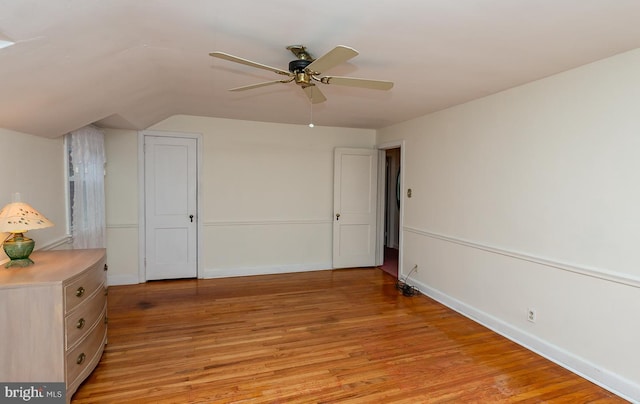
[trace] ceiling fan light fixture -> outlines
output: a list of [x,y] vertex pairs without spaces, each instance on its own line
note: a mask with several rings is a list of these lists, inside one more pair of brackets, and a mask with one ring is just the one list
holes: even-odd
[[311,76],[303,71],[301,72],[296,72],[295,75],[295,81],[297,84],[305,86],[310,84],[311,78]]

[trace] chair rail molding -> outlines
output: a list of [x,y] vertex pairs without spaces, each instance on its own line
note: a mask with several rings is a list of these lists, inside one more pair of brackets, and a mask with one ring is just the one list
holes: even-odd
[[504,249],[450,236],[406,226],[402,230],[412,233],[456,244],[492,253],[538,264],[582,275],[596,278],[637,288],[640,288],[640,278],[634,276],[600,268],[586,267],[579,266],[574,264],[566,263],[515,251]]

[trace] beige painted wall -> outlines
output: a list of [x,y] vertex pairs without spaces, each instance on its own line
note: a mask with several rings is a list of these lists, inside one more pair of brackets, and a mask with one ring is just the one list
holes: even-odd
[[[640,324],[636,316],[640,307],[640,157],[640,114],[637,107],[640,94],[640,49],[381,130],[378,134],[379,144],[403,138],[406,142],[405,188],[412,188],[413,197],[405,199],[404,224],[404,272],[418,264],[417,282],[424,291],[485,324],[634,399],[640,399],[640,375],[639,358]],[[537,322],[526,321],[528,307],[537,310]]]
[[105,129],[105,152],[107,157],[105,183],[105,191],[107,238],[106,244],[108,253],[109,279],[109,284],[125,284],[138,283],[138,193],[137,180],[138,172],[137,131]]
[[[11,197],[14,192],[20,192],[22,201],[28,203],[54,223],[54,227],[29,232],[27,236],[34,239],[36,243],[36,250],[58,247],[67,240],[64,165],[64,148],[63,139],[48,139],[0,128],[0,149],[3,153],[2,175],[0,175],[0,208],[11,202]],[[8,258],[0,248],[0,262],[4,262]],[[0,232],[3,241],[6,235]]]
[[[337,147],[375,147],[375,130],[315,127],[254,122],[187,116],[174,116],[150,128],[155,131],[199,133],[203,135],[202,174],[203,276],[208,277],[234,276],[331,268],[332,258],[333,150]],[[109,131],[105,138],[107,153],[107,207],[108,247],[126,254],[110,255],[110,283],[137,283],[138,200],[137,195],[137,133],[133,131]]]

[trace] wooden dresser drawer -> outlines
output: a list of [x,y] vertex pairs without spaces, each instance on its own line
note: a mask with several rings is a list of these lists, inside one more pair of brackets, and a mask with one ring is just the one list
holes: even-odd
[[94,366],[96,356],[101,354],[104,348],[104,344],[106,341],[106,310],[101,313],[100,319],[96,325],[76,347],[66,353],[66,379],[68,383],[74,385],[77,378],[83,374],[88,367]]
[[82,275],[68,284],[64,286],[65,314],[67,314],[84,301],[90,296],[106,282],[106,274],[104,270],[105,261],[101,260]]
[[103,286],[96,290],[94,294],[88,297],[89,300],[87,300],[73,312],[65,317],[65,349],[69,349],[75,345],[88,331],[94,327],[97,321],[104,321],[101,316],[106,309],[106,288]]

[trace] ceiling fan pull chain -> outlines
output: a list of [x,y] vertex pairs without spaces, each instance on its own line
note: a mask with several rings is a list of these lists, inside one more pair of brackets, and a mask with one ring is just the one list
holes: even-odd
[[311,128],[315,127],[314,126],[313,119],[313,86],[310,90],[310,97],[309,95],[310,101],[310,122],[308,126]]

